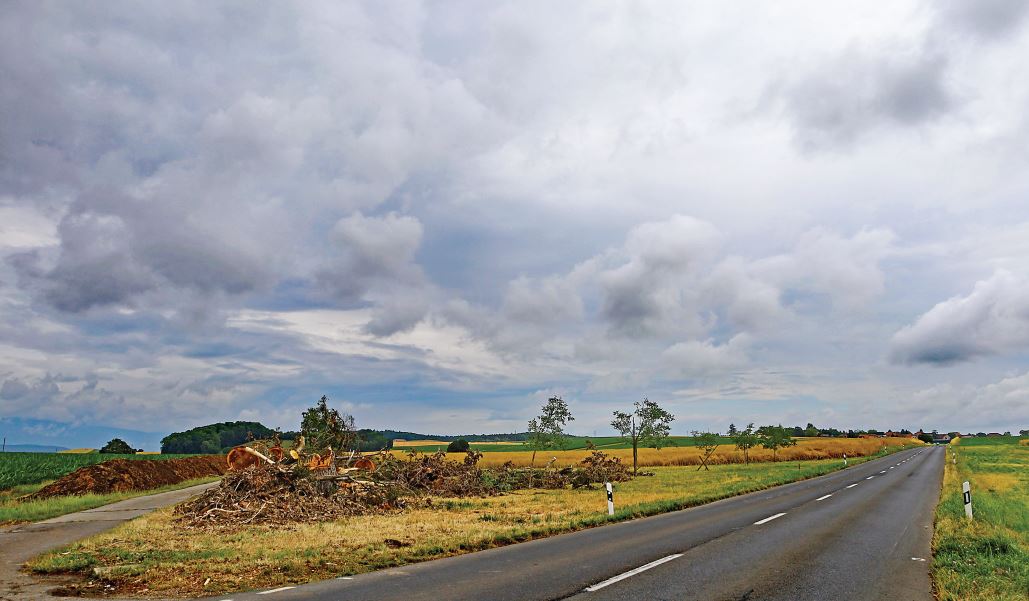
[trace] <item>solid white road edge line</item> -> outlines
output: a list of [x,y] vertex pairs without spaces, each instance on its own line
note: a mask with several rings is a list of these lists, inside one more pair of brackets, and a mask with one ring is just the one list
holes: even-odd
[[783,513],[779,513],[758,521],[753,524],[755,525],[760,525],[769,522],[782,516],[787,514],[784,511]]
[[858,485],[860,483],[855,483],[850,485],[849,485],[844,488],[848,488],[846,489],[852,488]]
[[832,492],[816,499],[814,500],[819,501],[821,501],[828,498],[833,496]]
[[673,554],[654,561],[619,575],[603,581],[599,583],[585,588],[584,592],[593,592],[615,583],[633,576],[657,566],[682,556],[682,554]]
[[263,595],[275,593],[296,588],[293,586],[287,586],[256,593],[258,595]]

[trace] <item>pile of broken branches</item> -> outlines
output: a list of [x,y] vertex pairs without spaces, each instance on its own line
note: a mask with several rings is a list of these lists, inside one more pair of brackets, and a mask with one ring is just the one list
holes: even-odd
[[510,462],[499,468],[483,468],[478,465],[483,453],[469,451],[462,462],[448,460],[445,453],[422,454],[413,452],[405,459],[387,453],[381,454],[380,464],[371,471],[354,467],[339,469],[335,463],[315,470],[303,462],[274,461],[248,447],[246,451],[262,461],[228,472],[220,484],[174,509],[178,521],[189,527],[234,528],[259,524],[279,525],[328,521],[351,516],[394,511],[404,508],[411,497],[449,497],[490,496],[517,489],[536,488],[558,489],[567,487],[580,488],[602,483],[630,480],[629,470],[619,460],[596,450],[577,466],[559,469],[514,467]]
[[283,524],[327,521],[349,516],[386,512],[403,508],[405,503],[397,487],[341,476],[331,478],[337,481],[337,487],[329,494],[324,493],[319,481],[304,470],[262,463],[227,473],[219,486],[209,489],[200,495],[177,506],[175,512],[178,521],[190,527],[237,527],[255,524]]

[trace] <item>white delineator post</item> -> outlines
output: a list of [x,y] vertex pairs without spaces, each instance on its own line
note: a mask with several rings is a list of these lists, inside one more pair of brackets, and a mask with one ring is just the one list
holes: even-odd
[[843,460],[844,466],[846,466],[848,465],[846,452],[843,455]]
[[606,482],[605,485],[607,496],[608,515],[614,515],[613,491],[611,482]]
[[964,481],[962,488],[963,494],[963,500],[966,518],[972,519],[973,515],[971,501],[970,485],[968,481]]

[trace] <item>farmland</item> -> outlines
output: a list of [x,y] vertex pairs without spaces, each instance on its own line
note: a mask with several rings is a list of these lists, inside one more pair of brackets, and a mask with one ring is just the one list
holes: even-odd
[[15,452],[0,454],[0,490],[7,489],[21,485],[33,484],[56,479],[81,467],[115,459],[146,460],[156,460],[180,458],[187,455],[133,455],[86,453],[29,453]]
[[[877,453],[887,446],[892,447],[923,444],[910,438],[890,438],[886,439],[870,438],[797,438],[797,446],[778,451],[778,459],[785,461],[824,459],[865,456]],[[699,465],[702,453],[694,444],[692,437],[672,437],[677,446],[667,446],[661,449],[639,448],[639,465],[649,467]],[[485,453],[480,465],[495,467],[510,461],[516,466],[528,466],[533,453],[520,444],[472,443],[471,448]],[[562,451],[552,450],[541,450],[536,455],[536,465],[545,464],[553,458],[555,466],[567,466],[576,464],[590,453],[583,446]],[[631,447],[621,438],[617,437],[595,438],[598,449],[631,464],[632,456]],[[712,464],[743,463],[743,457],[726,438],[723,446],[719,447],[708,461]],[[773,460],[773,454],[769,449],[755,448],[750,451],[751,461],[761,462]],[[435,446],[419,444],[411,447],[399,447],[394,449],[394,454],[401,454],[413,450],[437,450]],[[460,459],[464,454],[450,454],[449,458]],[[572,445],[586,439],[573,439]],[[447,449],[445,443],[438,451]]]
[[[625,439],[617,436],[587,437],[580,437],[576,436],[567,438],[564,450],[585,450],[591,442],[596,448],[606,451],[610,449],[624,449],[631,448],[631,444]],[[532,447],[526,442],[504,442],[470,442],[470,449],[485,452],[526,452],[531,453]],[[421,452],[428,452],[445,451],[449,443],[445,441],[431,440],[395,440],[393,449],[406,451],[413,450]],[[683,447],[695,445],[693,437],[683,436],[672,436],[667,439],[665,446],[670,447]],[[731,444],[730,439],[723,437],[722,442],[727,445]]]
[[[941,500],[937,508],[934,541],[933,578],[940,600],[1024,600],[1029,598],[1029,446],[1013,437],[992,438],[962,438],[950,447],[957,455],[956,466],[948,454]],[[974,521],[965,518],[960,485],[965,481],[971,482]]]

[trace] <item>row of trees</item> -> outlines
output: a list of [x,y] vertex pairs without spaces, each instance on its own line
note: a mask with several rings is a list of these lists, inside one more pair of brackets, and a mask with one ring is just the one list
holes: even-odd
[[[631,443],[633,452],[633,473],[637,474],[638,464],[638,450],[639,446],[660,448],[665,444],[670,432],[670,424],[676,418],[656,403],[645,398],[641,401],[635,402],[631,412],[614,411],[611,425],[624,438]],[[543,407],[540,414],[529,421],[527,443],[533,451],[531,465],[534,465],[537,452],[546,449],[564,449],[567,445],[568,437],[564,431],[565,425],[574,419],[565,401],[560,397],[551,397]]]
[[777,459],[777,453],[781,449],[797,445],[792,435],[792,429],[786,428],[780,425],[776,426],[763,426],[755,429],[754,424],[750,423],[740,431],[734,425],[730,424],[729,437],[737,450],[743,453],[745,463],[749,463],[749,451],[758,446],[771,450],[773,454],[773,461]]

